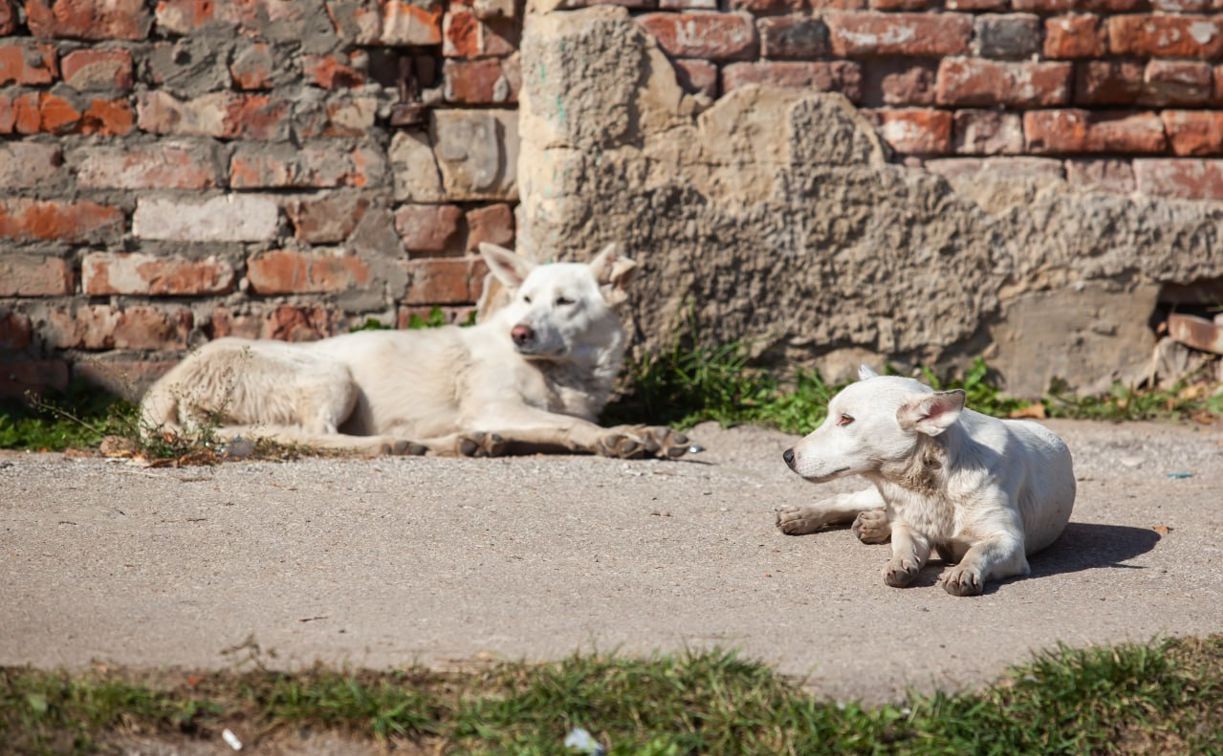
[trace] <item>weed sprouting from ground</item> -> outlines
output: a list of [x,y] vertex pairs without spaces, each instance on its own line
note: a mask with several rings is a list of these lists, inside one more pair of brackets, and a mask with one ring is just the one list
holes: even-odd
[[89,752],[126,735],[214,739],[226,726],[258,738],[280,733],[335,732],[367,742],[427,745],[440,751],[561,753],[563,737],[573,726],[587,729],[613,753],[1127,753],[1216,752],[1223,747],[1223,635],[1080,651],[1062,647],[1012,670],[998,682],[975,693],[912,695],[904,703],[874,707],[821,699],[763,665],[720,650],[640,659],[585,654],[549,664],[503,663],[475,671],[439,672],[418,668],[399,671],[338,671],[321,667],[291,674],[259,669],[245,672],[169,673],[144,677],[112,671],[77,674],[0,667],[0,740],[20,752]]

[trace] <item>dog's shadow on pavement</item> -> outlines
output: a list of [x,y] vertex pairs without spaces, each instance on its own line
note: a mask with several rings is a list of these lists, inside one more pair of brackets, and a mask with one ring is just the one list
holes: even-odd
[[1150,529],[1115,525],[1076,523],[1069,523],[1061,536],[1054,544],[1030,558],[1031,573],[1029,578],[1037,578],[1100,568],[1127,569],[1146,569],[1142,566],[1123,563],[1153,549],[1162,536]]

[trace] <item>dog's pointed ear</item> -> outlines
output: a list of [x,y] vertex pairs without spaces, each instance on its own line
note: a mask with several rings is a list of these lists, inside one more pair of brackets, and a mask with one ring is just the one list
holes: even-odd
[[862,381],[874,377],[878,377],[878,374],[866,364],[861,364],[858,370],[858,380]]
[[603,248],[589,264],[606,300],[611,304],[618,304],[627,298],[626,290],[634,275],[637,263],[624,255],[618,243],[610,243]]
[[905,401],[897,411],[897,419],[902,429],[909,431],[916,431],[931,436],[937,436],[957,421],[964,407],[966,395],[962,389],[949,390],[930,394],[915,394]]
[[512,289],[517,289],[536,266],[534,263],[508,249],[491,243],[481,242],[478,247],[481,254],[493,275],[506,286]]

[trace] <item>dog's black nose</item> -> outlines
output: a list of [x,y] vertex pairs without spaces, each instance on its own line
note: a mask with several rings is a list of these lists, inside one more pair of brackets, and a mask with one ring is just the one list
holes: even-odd
[[535,339],[535,332],[528,326],[519,324],[513,327],[511,331],[511,338],[515,344],[521,346]]
[[788,449],[783,452],[783,458],[787,465],[792,469],[794,468],[794,449]]

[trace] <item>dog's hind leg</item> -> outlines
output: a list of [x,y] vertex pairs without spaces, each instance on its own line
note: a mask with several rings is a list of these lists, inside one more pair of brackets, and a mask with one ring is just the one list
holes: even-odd
[[881,542],[886,541],[889,533],[886,516],[881,524],[873,525],[872,535],[882,532],[882,537],[876,541],[867,541],[858,530],[858,521],[864,515],[882,509],[885,505],[877,489],[872,487],[859,492],[839,495],[812,505],[782,507],[777,511],[776,522],[778,528],[788,535],[799,535],[812,533],[827,527],[854,523],[855,533],[866,542]]
[[393,436],[358,436],[335,433],[317,433],[291,426],[250,425],[246,426],[226,426],[215,431],[218,438],[228,441],[238,437],[253,439],[266,439],[282,445],[295,445],[319,450],[342,451],[373,455],[391,454],[400,455],[424,455],[427,450],[424,445]]

